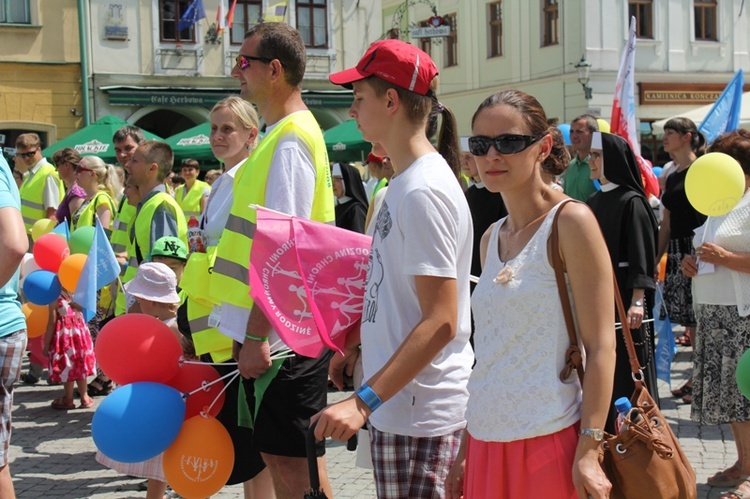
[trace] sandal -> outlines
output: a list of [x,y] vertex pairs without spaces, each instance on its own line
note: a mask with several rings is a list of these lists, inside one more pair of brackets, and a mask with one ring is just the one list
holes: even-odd
[[106,380],[102,380],[100,377],[96,377],[92,382],[88,384],[87,389],[87,394],[91,397],[99,396],[103,396],[107,395],[111,393],[113,389],[113,381],[110,379]]
[[38,378],[30,373],[26,372],[28,373],[25,373],[21,374],[20,379],[23,383],[30,385],[33,385],[39,382],[39,378]]
[[89,396],[87,399],[81,398],[81,402],[79,406],[79,408],[83,409],[92,407],[95,404],[94,399]]
[[60,397],[52,401],[51,407],[58,410],[66,410],[75,409],[75,404],[73,400],[67,399],[64,397]]
[[[737,485],[736,489],[722,493],[719,499],[742,499],[746,497],[750,497],[750,476],[744,475],[746,476],[742,476],[740,481]],[[744,488],[743,484],[747,484]]]
[[743,477],[740,473],[739,468],[736,463],[726,469],[718,472],[707,479],[707,484],[713,487],[723,487],[736,486],[743,482]]
[[688,395],[692,395],[693,389],[694,388],[686,383],[683,386],[678,389],[672,390],[671,393],[674,397],[679,398],[680,398],[684,397]]
[[679,337],[675,338],[675,343],[678,345],[687,347],[692,346],[692,342],[690,336],[687,334],[684,335]]
[[682,402],[687,405],[691,405],[693,400],[693,395],[691,394],[689,394],[682,397]]

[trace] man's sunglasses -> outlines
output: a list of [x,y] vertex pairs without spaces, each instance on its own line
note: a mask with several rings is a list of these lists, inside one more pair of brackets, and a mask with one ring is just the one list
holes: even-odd
[[32,157],[36,154],[36,150],[32,151],[31,151],[23,153],[16,153],[17,156],[24,158],[28,158]]
[[468,138],[469,152],[475,156],[484,156],[488,152],[490,147],[493,145],[497,152],[507,155],[520,153],[521,152],[542,138],[545,134],[532,136],[530,135],[503,134],[493,138],[482,136],[473,136]]
[[250,56],[239,54],[238,55],[235,60],[238,68],[242,70],[246,69],[250,65],[250,61],[259,61],[267,64],[271,62],[273,59],[262,57]]

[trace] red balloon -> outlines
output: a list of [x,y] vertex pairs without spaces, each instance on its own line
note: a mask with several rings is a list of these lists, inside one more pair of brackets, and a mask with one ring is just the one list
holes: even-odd
[[58,270],[62,261],[70,255],[70,250],[67,242],[64,237],[55,233],[49,233],[43,235],[36,240],[33,247],[33,251],[34,259],[41,269],[47,270],[56,273]]
[[[184,394],[195,390],[220,378],[219,374],[216,369],[207,364],[184,364],[179,367],[177,375],[166,383]],[[186,407],[185,420],[198,415],[212,404],[216,398],[216,402],[211,408],[210,415],[216,417],[224,403],[224,382],[220,382],[207,386],[201,390],[188,396],[186,400]]]
[[117,317],[106,324],[100,331],[95,344],[95,352],[98,363],[106,375],[120,385],[137,382],[146,381],[165,383],[177,374],[182,349],[178,340],[170,328],[156,318],[142,314],[128,314]]

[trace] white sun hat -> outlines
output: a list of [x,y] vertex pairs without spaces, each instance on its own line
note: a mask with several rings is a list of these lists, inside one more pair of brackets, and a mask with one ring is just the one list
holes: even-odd
[[134,278],[123,286],[125,291],[135,297],[160,303],[167,303],[171,304],[180,302],[180,298],[176,291],[177,283],[176,277],[173,271],[166,265],[162,263],[152,262],[148,262],[140,265]]

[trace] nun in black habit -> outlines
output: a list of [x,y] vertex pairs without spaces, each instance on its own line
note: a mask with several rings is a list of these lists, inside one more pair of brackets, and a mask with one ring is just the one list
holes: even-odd
[[[598,221],[608,247],[627,317],[617,319],[626,327],[630,328],[648,391],[658,404],[655,358],[655,349],[652,323],[642,323],[650,316],[654,301],[655,283],[654,279],[658,224],[643,189],[641,175],[633,151],[625,140],[617,135],[595,132],[592,139],[590,167],[592,179],[600,180],[601,189],[590,196],[587,201]],[[618,331],[616,352],[617,356],[614,381],[613,400],[605,430],[613,434],[616,414],[613,401],[620,397],[630,397],[635,389],[623,336]]]
[[347,162],[333,163],[332,170],[333,191],[335,198],[335,221],[337,227],[361,233],[365,233],[365,221],[368,208],[368,202],[364,186],[359,171]]

